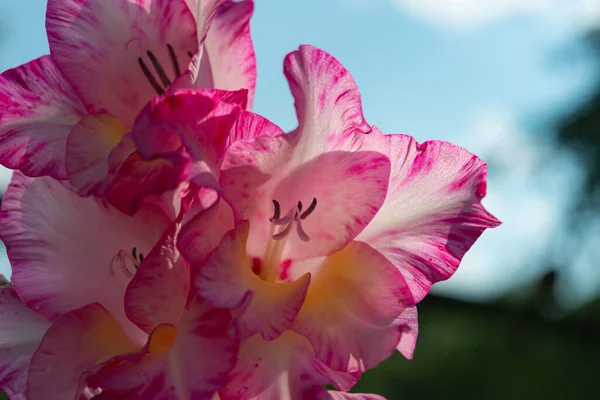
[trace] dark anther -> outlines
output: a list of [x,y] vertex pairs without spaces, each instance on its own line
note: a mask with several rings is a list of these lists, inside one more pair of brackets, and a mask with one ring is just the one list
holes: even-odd
[[277,200],[273,200],[274,208],[274,214],[270,221],[274,221],[275,220],[280,219],[281,213],[281,208],[279,203]]
[[144,74],[156,92],[160,95],[164,94],[165,90],[161,87],[155,79],[146,65],[142,58],[138,58],[138,62]]
[[143,262],[144,258],[144,257],[143,253],[140,253],[139,255],[139,259],[140,263]]
[[301,219],[305,219],[316,209],[317,203],[317,199],[315,198],[314,197],[309,207],[302,213],[300,217]]
[[137,249],[138,248],[134,247],[133,246],[132,253],[133,258],[137,260]]
[[166,73],[160,64],[158,60],[152,52],[148,50],[147,54],[155,69],[165,88],[170,87],[171,83]]
[[301,201],[298,201],[297,206],[299,214],[300,213],[302,212],[302,208],[303,206]]
[[167,46],[175,72],[176,72],[176,76],[179,77],[181,74],[181,72],[179,64],[173,48],[170,44],[167,44]]
[[193,58],[193,53],[188,51],[188,53],[187,53],[190,58]]

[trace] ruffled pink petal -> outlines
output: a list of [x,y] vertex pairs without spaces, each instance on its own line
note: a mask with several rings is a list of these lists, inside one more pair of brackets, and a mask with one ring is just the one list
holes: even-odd
[[42,337],[50,325],[49,322],[25,306],[12,287],[0,287],[0,392],[7,391],[16,398],[16,396],[24,396],[26,388],[27,374],[31,358],[36,350]]
[[302,202],[305,211],[316,198],[317,204],[313,212],[301,221],[303,233],[310,237],[309,242],[295,231],[286,236],[285,258],[302,259],[330,254],[341,249],[362,231],[373,218],[385,199],[391,165],[385,155],[375,152],[355,152],[333,151],[324,153],[300,164],[295,157],[301,149],[290,142],[291,138],[287,135],[273,138],[261,137],[253,141],[240,141],[231,146],[222,172],[221,183],[223,197],[232,205],[238,218],[248,218],[252,226],[248,244],[249,252],[254,256],[261,257],[267,243],[275,233],[269,220],[273,215],[273,199],[280,203],[282,216]]
[[250,19],[254,10],[254,3],[250,0],[238,2],[230,0],[224,2],[218,9],[206,37],[197,79],[194,85],[199,88],[212,87],[228,90],[249,89],[247,109],[251,109],[253,102],[257,75],[256,58],[250,32]]
[[197,24],[198,40],[200,44],[205,38],[215,17],[218,7],[228,0],[186,0],[187,5],[194,16]]
[[163,323],[178,326],[189,294],[190,276],[188,267],[176,248],[175,238],[177,230],[175,224],[166,231],[162,238],[143,261],[127,288],[125,295],[125,311],[130,320],[149,334],[159,325]]
[[218,179],[220,168],[225,151],[231,140],[233,127],[241,105],[245,105],[247,91],[229,92],[212,89],[208,90],[181,90],[156,98],[146,107],[137,120],[132,132],[132,137],[140,154],[133,154],[122,165],[117,176],[112,182],[108,199],[119,208],[128,213],[133,213],[148,194],[161,194],[175,189],[183,182],[188,182],[199,188],[205,187],[219,191]]
[[286,57],[284,64],[284,72],[288,80],[295,102],[295,106],[299,122],[299,126],[294,133],[299,136],[299,141],[304,153],[318,154],[328,150],[340,150],[349,149],[357,134],[369,133],[371,129],[370,125],[366,122],[363,115],[359,90],[353,78],[337,59],[324,51],[309,45],[303,45],[298,50],[291,53]]
[[27,397],[31,399],[66,400],[71,399],[78,400],[86,385],[86,378],[117,355],[134,351],[138,348],[125,336],[118,323],[100,304],[94,303],[65,314],[56,320],[43,337],[39,347],[32,357],[27,384]]
[[150,209],[142,209],[133,217],[126,216],[104,202],[93,198],[82,198],[51,178],[27,178],[16,172],[3,200],[0,221],[2,228],[0,235],[5,244],[13,270],[13,283],[25,303],[34,310],[52,321],[65,312],[96,302],[102,304],[119,322],[129,334],[142,333],[126,318],[123,306],[123,297],[128,283],[135,272],[135,258],[132,254],[134,246],[137,254],[149,252],[167,227],[169,223],[163,215]]
[[49,175],[57,179],[66,179],[65,160],[66,141],[71,129],[86,112],[79,99],[70,86],[63,78],[49,56],[44,56],[14,69],[8,70],[0,75],[0,148],[0,163],[9,169],[17,169],[30,176],[38,176]]
[[310,274],[306,274],[293,282],[277,283],[264,281],[259,277],[260,271],[253,271],[251,263],[246,254],[246,242],[248,234],[248,225],[245,221],[224,237],[219,246],[209,257],[205,264],[199,270],[196,278],[195,285],[198,294],[216,307],[229,309],[240,308],[235,314],[234,326],[240,337],[245,338],[255,333],[260,333],[265,340],[271,340],[282,334],[293,322],[303,304],[310,282]]
[[188,177],[189,165],[189,157],[183,153],[173,153],[163,157],[145,161],[137,151],[127,157],[120,167],[110,183],[105,196],[109,203],[121,211],[129,215],[134,215],[138,210],[144,201],[148,200],[154,195],[167,195],[178,187],[180,183]]
[[126,399],[168,399],[173,400],[210,399],[214,392],[226,382],[228,374],[234,366],[239,346],[237,341],[226,335],[231,318],[227,311],[207,308],[204,304],[195,299],[188,306],[179,325],[178,329],[168,324],[159,325],[152,334],[146,347],[136,353],[123,356],[106,366],[89,380],[90,385],[101,387],[108,393],[127,394]]
[[239,360],[233,371],[229,382],[219,393],[222,400],[244,399],[248,400],[271,399],[302,399],[325,398],[327,392],[322,385],[331,384],[342,390],[349,390],[356,382],[359,376],[355,373],[333,371],[316,358],[311,346],[307,339],[290,331],[286,331],[283,335],[272,341],[263,341],[258,334],[242,342],[238,356]]
[[414,354],[419,331],[418,324],[418,315],[416,305],[405,309],[399,317],[394,321],[394,325],[398,325],[404,327],[400,340],[397,346],[397,350],[405,357],[408,359],[412,359]]
[[192,210],[186,216],[195,213],[189,220],[184,222],[178,237],[178,247],[186,259],[196,266],[203,264],[206,258],[219,244],[221,240],[227,232],[234,228],[234,220],[231,208],[226,201],[218,200],[206,209],[196,211]]
[[[108,113],[120,119],[127,128],[131,127],[136,116],[146,103],[159,92],[164,92],[178,76],[176,63],[172,61],[171,48],[181,74],[186,68],[190,59],[189,53],[196,53],[198,46],[195,20],[184,0],[120,0],[98,1],[74,0],[50,0],[48,4],[46,25],[51,55],[63,75],[71,84],[91,113]],[[159,86],[159,90],[155,90],[140,66],[142,61]],[[153,66],[152,55],[157,59],[168,82],[163,82],[157,68]]]
[[481,159],[462,148],[446,142],[432,141],[419,145],[413,138],[403,135],[384,135],[377,130],[363,140],[363,149],[379,151],[389,156],[392,164],[389,190],[385,203],[375,218],[358,238],[368,243],[382,253],[402,271],[413,294],[414,301],[418,302],[427,294],[433,283],[447,279],[456,271],[463,256],[485,229],[498,226],[500,222],[483,208],[481,201],[486,192],[486,165]]
[[406,308],[406,304],[412,299],[402,275],[386,258],[369,246],[360,242],[352,242],[343,250],[325,259],[319,270],[315,272],[304,305],[291,329],[307,337],[312,344],[318,357],[330,367],[337,370],[362,371],[372,368],[391,355],[396,348],[406,327],[395,323]]
[[194,161],[204,160],[218,177],[218,172],[225,150],[230,143],[230,133],[240,111],[238,100],[245,102],[246,90],[232,93],[240,93],[245,96],[231,96],[231,92],[212,90],[189,90],[183,89],[167,95],[155,98],[139,117],[132,132],[133,137],[139,151],[145,159],[149,159],[178,150],[183,144]]
[[[81,119],[79,123],[74,126],[67,140],[66,165],[69,181],[80,195],[87,196],[91,194],[104,195],[109,183],[109,175],[110,169],[109,158],[114,149],[118,146],[127,130],[119,120],[106,114],[89,115]],[[133,145],[128,150],[133,151]]]

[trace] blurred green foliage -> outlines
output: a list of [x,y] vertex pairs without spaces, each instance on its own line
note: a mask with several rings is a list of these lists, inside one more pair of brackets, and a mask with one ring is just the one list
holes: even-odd
[[397,353],[377,368],[365,373],[353,392],[377,393],[390,399],[484,399],[488,400],[525,399],[557,399],[588,398],[596,392],[597,362],[600,357],[600,326],[587,323],[585,319],[569,317],[554,321],[543,319],[535,309],[515,309],[501,303],[478,305],[429,295],[420,305],[420,334],[413,360],[407,360]]
[[586,216],[589,211],[596,213],[600,212],[600,30],[589,33],[585,39],[588,48],[591,52],[592,60],[598,67],[596,81],[589,84],[594,89],[591,96],[575,106],[574,110],[569,110],[567,115],[559,120],[557,124],[557,145],[574,151],[583,167],[584,181],[584,190],[579,194],[577,203],[578,211]]

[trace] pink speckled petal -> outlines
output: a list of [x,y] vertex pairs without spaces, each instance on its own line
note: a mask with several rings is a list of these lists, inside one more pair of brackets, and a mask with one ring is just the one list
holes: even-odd
[[[248,225],[246,221],[225,236],[218,247],[208,258],[205,264],[199,269],[195,283],[197,293],[217,308],[235,309],[239,307],[234,322],[234,327],[242,339],[259,332],[265,340],[271,340],[282,334],[293,322],[303,304],[310,282],[310,274],[306,274],[293,282],[275,283],[270,276],[262,276],[262,271],[253,270],[253,266],[246,254],[246,243],[248,232]],[[264,282],[261,277],[270,280]]]
[[146,347],[137,352],[116,359],[101,370],[89,380],[90,385],[102,387],[107,393],[114,393],[116,399],[118,394],[127,394],[127,399],[171,399],[176,400],[199,399],[211,399],[215,391],[226,382],[228,374],[236,362],[236,355],[239,348],[238,342],[226,335],[231,318],[228,311],[211,309],[194,298],[189,304],[177,328],[168,324],[159,325],[152,334]]
[[240,101],[245,105],[247,91],[231,92],[212,90],[190,90],[182,89],[164,96],[157,97],[146,107],[136,122],[132,135],[140,153],[145,159],[151,159],[172,152],[178,152],[183,145],[193,161],[204,161],[217,176],[225,150],[230,143],[230,133],[240,110]]
[[[81,196],[87,196],[93,194],[100,196],[104,195],[110,182],[110,169],[109,158],[114,149],[118,146],[126,132],[125,128],[119,120],[107,114],[99,115],[89,115],[82,118],[79,123],[74,126],[67,140],[66,165],[69,181]],[[134,150],[131,146],[130,151]]]
[[404,274],[413,294],[414,301],[418,302],[427,294],[433,283],[447,279],[456,271],[463,256],[485,229],[498,226],[500,222],[483,208],[481,201],[486,192],[486,165],[481,159],[462,148],[446,142],[432,141],[419,145],[413,138],[403,135],[384,135],[377,130],[363,140],[363,149],[379,151],[389,156],[392,163],[392,173],[387,197],[383,206],[375,218],[357,239],[365,241],[385,255]]
[[261,137],[253,141],[236,142],[229,150],[221,180],[223,196],[232,206],[237,218],[248,218],[251,223],[251,231],[248,245],[251,255],[261,257],[266,244],[274,233],[269,219],[273,214],[273,200],[278,200],[283,216],[301,201],[305,211],[315,198],[318,204],[313,212],[302,221],[302,228],[311,240],[307,242],[295,230],[286,237],[285,258],[302,259],[330,254],[342,248],[361,232],[376,214],[386,195],[390,165],[387,156],[376,152],[355,152],[333,151],[324,153],[302,163],[295,156],[300,147],[295,147],[288,135],[272,138]]
[[48,321],[25,306],[12,287],[0,287],[0,392],[7,391],[13,396],[24,396],[26,388],[27,374],[31,358],[36,350],[42,337],[50,325]]
[[66,179],[65,160],[66,141],[71,129],[86,112],[79,99],[70,86],[63,78],[49,56],[44,56],[17,68],[8,70],[0,75],[0,148],[0,163],[8,168],[20,170],[28,176],[39,176],[48,175],[58,179]]
[[205,38],[209,30],[218,8],[222,4],[229,0],[186,0],[187,5],[194,16],[197,24],[198,40],[200,44]]
[[215,191],[219,190],[218,178],[224,154],[232,139],[233,128],[241,106],[246,104],[247,91],[230,92],[211,89],[205,90],[193,90],[183,89],[153,99],[140,115],[131,133],[139,154],[132,155],[123,165],[112,185],[109,196],[112,203],[125,212],[134,212],[147,194],[161,194],[175,189],[183,182],[189,182],[197,188],[210,188]]
[[132,250],[135,246],[138,253],[148,253],[168,226],[168,222],[164,216],[150,209],[142,209],[133,217],[127,216],[100,200],[93,198],[83,198],[51,178],[27,178],[16,172],[3,198],[0,220],[2,227],[0,235],[5,245],[13,270],[12,278],[16,289],[26,305],[52,321],[65,312],[96,302],[102,304],[131,335],[143,333],[126,319],[123,307],[123,298],[127,284],[135,271]]
[[256,63],[256,58],[250,32],[250,19],[253,13],[254,7],[254,2],[249,0],[238,2],[230,0],[225,2],[218,8],[205,40],[201,61],[195,87],[212,87],[229,90],[249,89],[247,109],[251,109],[253,103],[257,72]]
[[315,272],[305,303],[291,329],[309,339],[313,346],[318,357],[331,368],[338,370],[357,371],[361,372],[376,366],[394,352],[406,327],[397,323],[407,304],[412,298],[402,275],[383,255],[364,243],[352,242],[343,250],[325,259],[319,270]]
[[75,0],[50,0],[48,4],[46,25],[51,55],[63,75],[71,84],[91,113],[108,113],[120,119],[127,128],[131,127],[136,116],[144,106],[157,92],[143,73],[139,59],[143,61],[164,92],[168,84],[163,83],[147,52],[152,52],[162,67],[170,83],[177,78],[176,66],[172,61],[168,45],[172,48],[179,65],[180,73],[186,69],[190,59],[188,53],[196,53],[198,46],[195,20],[184,0],[115,0],[97,1]]
[[349,390],[355,383],[360,375],[355,373],[341,372],[330,369],[317,359],[311,346],[307,339],[291,331],[287,331],[274,341],[264,341],[257,335],[243,341],[240,347],[239,360],[231,375],[230,381],[219,393],[222,400],[230,400],[243,399],[251,400],[270,399],[303,399],[326,398],[327,392],[322,385],[331,384],[342,390]]
[[39,347],[32,357],[27,384],[27,398],[31,399],[66,400],[78,400],[86,385],[86,378],[112,359],[117,355],[134,351],[138,348],[125,336],[118,323],[102,306],[95,303],[67,313],[57,319],[47,331],[42,339]]
[[121,211],[129,215],[134,215],[139,209],[145,200],[155,199],[162,196],[166,196],[176,188],[188,177],[189,165],[189,157],[183,153],[172,153],[159,158],[148,160],[143,159],[137,151],[130,155],[122,164],[111,181],[105,196],[109,203]]
[[213,251],[218,245],[225,234],[229,231],[234,228],[234,220],[232,211],[228,203],[222,200],[218,200],[207,208],[199,210],[192,209],[186,216],[195,215],[184,222],[179,235],[178,240],[180,250],[186,259],[193,263],[193,266],[201,265],[205,260],[209,253]]
[[363,115],[359,90],[350,73],[332,56],[324,51],[308,45],[303,45],[298,50],[291,53],[286,57],[284,64],[284,71],[295,99],[295,104],[299,125],[294,134],[299,136],[299,144],[304,154],[318,154],[328,150],[341,150],[350,148],[357,135],[361,136],[371,130]]
[[404,327],[400,340],[397,346],[397,350],[405,357],[408,359],[412,359],[414,354],[419,331],[418,322],[418,315],[416,305],[405,309],[399,317],[394,321],[394,325],[399,325]]
[[161,239],[141,263],[136,273],[127,288],[125,295],[125,310],[128,318],[147,333],[151,333],[159,324],[167,323],[178,327],[189,294],[190,278],[189,268],[177,250],[175,239],[177,228],[175,224],[166,231]]

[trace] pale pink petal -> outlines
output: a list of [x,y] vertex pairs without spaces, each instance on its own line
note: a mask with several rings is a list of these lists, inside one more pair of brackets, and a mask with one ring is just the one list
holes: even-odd
[[310,274],[306,274],[293,282],[276,283],[271,279],[261,276],[261,271],[253,270],[253,266],[246,254],[246,242],[248,234],[248,225],[245,221],[225,236],[218,247],[208,258],[205,264],[201,266],[196,278],[195,285],[198,294],[216,307],[229,309],[240,308],[235,314],[234,326],[240,337],[245,338],[255,333],[259,332],[265,340],[271,340],[277,337],[292,324],[303,304],[310,282]]
[[189,165],[189,156],[183,152],[170,154],[150,160],[144,160],[137,151],[128,156],[122,164],[111,181],[105,196],[108,202],[124,213],[134,215],[138,210],[143,202],[151,199],[153,195],[167,195],[175,189],[183,181],[188,177]]
[[[226,148],[230,143],[229,136],[240,109],[239,104],[235,101],[244,99],[244,105],[246,91],[234,92],[233,98],[230,92],[211,90],[190,90],[182,89],[164,96],[156,97],[140,115],[132,132],[133,137],[139,151],[145,159],[150,159],[171,152],[177,151],[183,143],[193,161],[203,160],[210,166],[216,176]],[[244,97],[235,96],[236,93],[243,93]]]
[[176,248],[175,238],[177,229],[175,224],[166,231],[161,239],[143,261],[127,288],[125,295],[125,310],[128,318],[147,333],[151,333],[158,325],[165,323],[178,326],[189,295],[190,281],[190,273],[188,267]]
[[124,164],[112,185],[110,199],[120,210],[134,211],[146,194],[159,194],[176,189],[182,181],[193,183],[197,188],[206,187],[219,191],[218,178],[222,159],[231,140],[230,136],[240,108],[240,104],[245,104],[247,91],[229,92],[212,90],[181,90],[156,98],[146,107],[137,120],[132,135],[140,156],[133,155]]
[[133,217],[123,214],[101,200],[81,197],[51,178],[27,178],[16,172],[3,200],[0,221],[2,228],[0,236],[6,246],[9,259],[13,269],[13,284],[25,303],[43,316],[51,320],[66,312],[93,302],[101,303],[122,325],[130,334],[141,333],[126,317],[123,307],[123,298],[127,284],[135,272],[135,260],[132,254],[134,246],[137,254],[149,252],[167,227],[169,223],[163,215],[149,209],[142,209]]
[[12,287],[0,287],[0,392],[7,391],[14,396],[25,394],[27,374],[31,358],[36,350],[42,337],[50,325],[49,322],[25,306]]
[[65,160],[66,141],[71,129],[86,112],[78,97],[64,80],[49,56],[44,56],[17,68],[8,70],[0,75],[0,148],[0,163],[9,169],[17,169],[30,176],[49,175],[58,179],[66,179]]
[[405,309],[399,317],[394,321],[394,325],[398,325],[404,327],[400,340],[397,346],[397,350],[405,357],[408,359],[412,359],[416,345],[419,330],[418,325],[418,315],[416,305]]
[[[83,118],[74,126],[67,140],[66,155],[66,165],[69,181],[81,196],[86,196],[93,194],[100,196],[104,195],[109,183],[109,156],[118,145],[127,131],[120,120],[106,114],[90,115]],[[131,146],[130,151],[135,150]]]
[[226,335],[231,318],[227,311],[212,309],[195,299],[189,305],[183,316],[178,329],[168,324],[159,325],[152,334],[146,347],[137,353],[118,358],[114,362],[107,365],[89,380],[90,385],[101,387],[110,393],[127,393],[127,399],[168,399],[173,400],[210,399],[214,392],[226,382],[228,374],[235,364],[239,346],[237,341]]
[[432,141],[419,145],[413,138],[403,135],[384,135],[375,129],[372,134],[364,138],[362,149],[379,151],[389,156],[392,163],[389,189],[385,203],[375,218],[358,238],[368,243],[382,253],[400,269],[411,289],[415,302],[419,301],[427,294],[433,283],[447,279],[456,271],[463,256],[485,229],[498,226],[500,222],[483,208],[481,201],[486,192],[486,165],[481,159],[462,148],[446,142]]
[[345,372],[334,371],[326,366],[316,358],[311,346],[307,339],[290,331],[286,331],[283,335],[272,341],[264,341],[257,335],[243,341],[240,347],[239,360],[231,375],[230,381],[219,393],[222,400],[244,399],[249,400],[272,399],[305,399],[322,398],[328,393],[321,385],[332,384],[342,390],[348,390],[354,385],[358,378],[358,374]]
[[395,323],[406,308],[406,304],[412,299],[401,273],[382,255],[364,243],[352,242],[343,250],[326,258],[319,270],[315,272],[304,305],[291,329],[307,337],[312,344],[318,357],[330,367],[337,370],[362,371],[372,368],[391,355],[396,348],[406,327]]
[[297,206],[300,200],[305,211],[316,198],[317,204],[313,212],[302,221],[302,231],[312,240],[308,241],[294,231],[286,237],[284,258],[299,259],[328,255],[342,248],[361,232],[375,215],[385,199],[391,165],[387,157],[377,152],[355,152],[333,151],[324,153],[302,163],[296,161],[295,152],[302,150],[290,141],[290,135],[271,138],[261,137],[253,141],[240,141],[231,146],[223,168],[221,184],[223,196],[233,207],[237,217],[250,219],[251,230],[248,248],[253,256],[262,257],[266,245],[275,233],[269,220],[273,215],[273,199],[280,203],[282,215]]
[[194,16],[197,24],[198,40],[200,44],[205,38],[213,20],[215,17],[216,12],[219,6],[229,0],[186,0],[187,5]]
[[247,109],[251,109],[253,102],[257,71],[255,54],[250,33],[250,19],[253,13],[254,7],[253,1],[249,0],[238,2],[230,0],[225,2],[218,8],[205,40],[198,77],[195,87],[213,87],[228,90],[249,89]]
[[218,200],[212,205],[205,209],[197,211],[193,210],[186,214],[187,218],[191,213],[196,213],[190,220],[184,223],[181,229],[178,239],[178,245],[180,250],[186,259],[196,265],[202,264],[210,252],[216,248],[225,234],[229,231],[234,228],[234,220],[231,208],[226,201]]
[[[146,103],[159,92],[164,92],[178,76],[176,65],[172,60],[170,48],[177,60],[180,72],[186,69],[190,58],[189,53],[196,53],[198,46],[195,20],[184,0],[117,0],[97,1],[75,0],[49,0],[46,24],[51,54],[63,76],[70,82],[91,113],[108,113],[120,119],[127,128],[131,127],[136,116]],[[169,82],[163,83],[147,52],[151,52],[161,65]],[[162,90],[155,90],[140,66],[141,59]]]
[[86,384],[86,378],[117,355],[134,351],[138,348],[125,336],[116,320],[99,304],[94,303],[65,314],[56,320],[43,337],[39,347],[33,356],[29,370],[27,386],[27,395],[28,399],[67,400],[71,399],[78,400]]
[[357,136],[370,132],[371,128],[365,120],[363,115],[359,90],[354,80],[348,71],[333,56],[322,50],[308,45],[303,45],[298,50],[291,53],[286,57],[284,64],[284,72],[288,80],[295,102],[299,125],[294,134],[299,136],[299,145],[305,154],[319,154],[328,150],[339,150],[348,149]]

